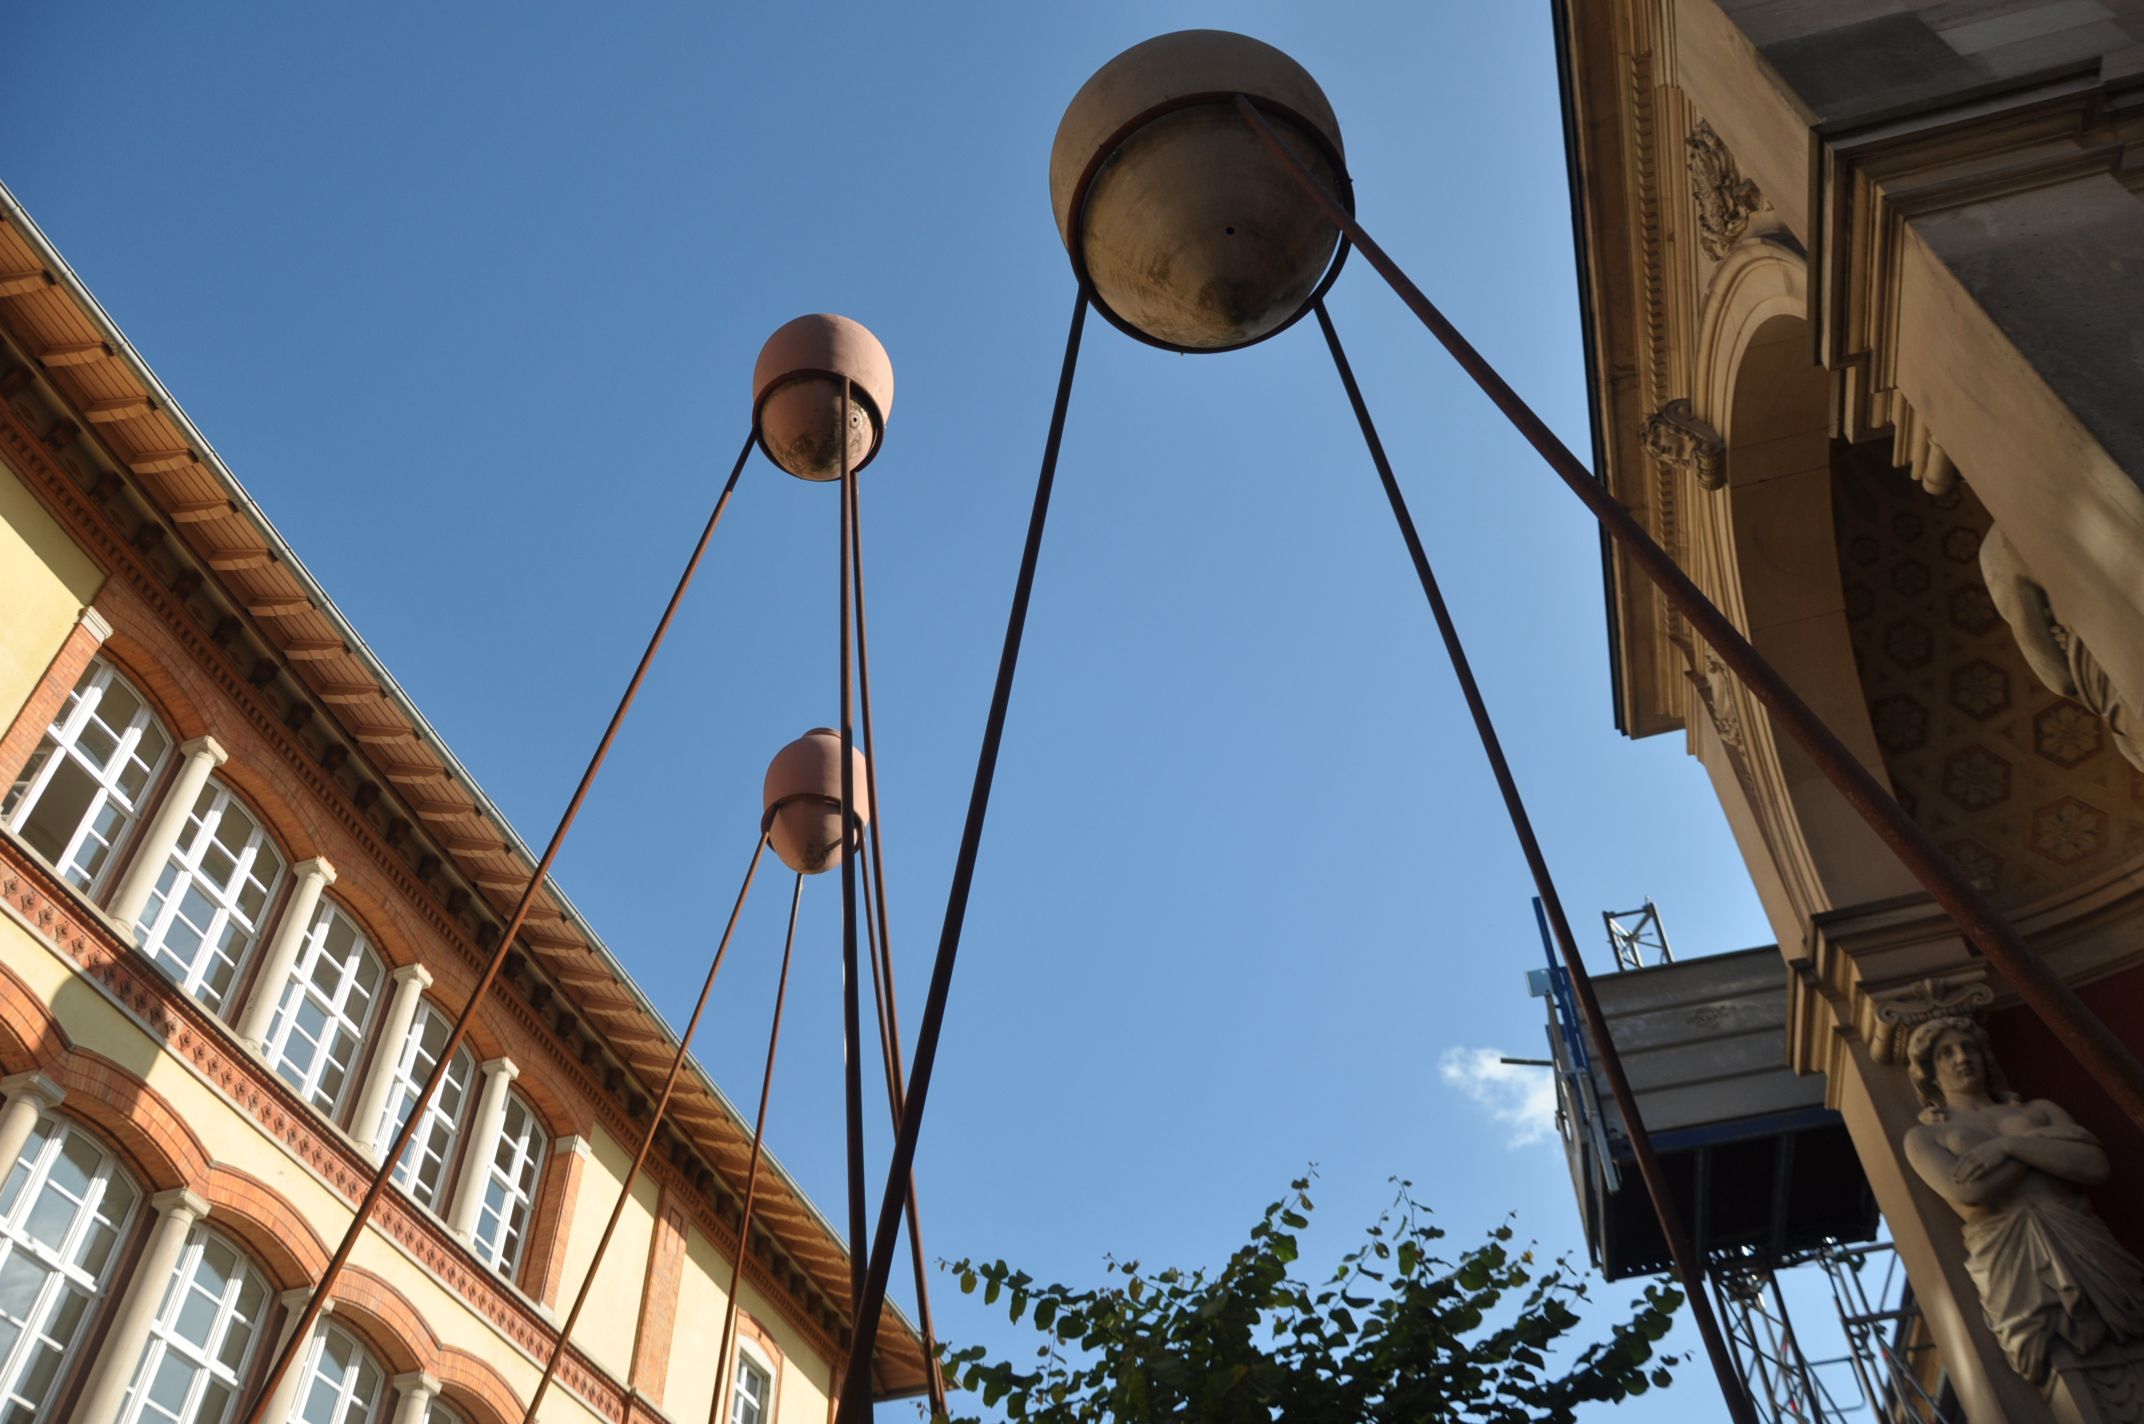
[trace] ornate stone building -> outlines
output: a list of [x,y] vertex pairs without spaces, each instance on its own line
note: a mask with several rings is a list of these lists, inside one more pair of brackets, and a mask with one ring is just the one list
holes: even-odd
[[[0,188],[0,825],[0,1416],[13,1424],[222,1424],[253,1391],[445,1039],[534,859],[13,198]],[[322,1424],[517,1424],[647,1122],[676,1039],[555,886],[540,903],[270,1417]],[[760,1187],[735,1359],[714,1359],[750,1134],[713,1082],[688,1072],[540,1417],[547,1421],[704,1420],[722,1368],[734,1372],[733,1424],[824,1424],[849,1318],[850,1266],[831,1227],[777,1167]],[[873,1376],[884,1397],[921,1391],[924,1363],[916,1333],[889,1311]]]
[[[2144,3],[2133,0],[1563,0],[1561,15],[1598,464],[1614,491],[2117,1031],[2144,1048],[2144,372]],[[1788,964],[1792,1065],[1824,1076],[1906,1264],[1943,1368],[1973,1421],[2124,1417],[2024,1378],[1982,1308],[1988,1254],[1906,1139],[1940,1099],[1918,1098],[1903,1061],[1912,1023],[1941,1009],[1981,1014],[1993,1051],[2023,1098],[2056,1101],[2105,1146],[2114,1182],[2090,1195],[2129,1253],[2144,1247],[2144,1141],[1979,960],[1882,846],[1622,558],[1608,558],[1618,722],[1632,736],[1680,731],[1711,777]]]

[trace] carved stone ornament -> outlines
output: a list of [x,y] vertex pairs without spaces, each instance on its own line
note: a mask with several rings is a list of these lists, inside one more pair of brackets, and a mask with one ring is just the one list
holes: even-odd
[[1963,1263],[1980,1299],[1983,1319],[2013,1369],[2043,1392],[2064,1424],[2094,1424],[2132,1418],[2144,1393],[2144,1266],[2100,1219],[2085,1192],[2108,1181],[2111,1163],[2097,1137],[2050,1100],[2026,1100],[2009,1088],[1981,1026],[1964,1016],[1936,1016],[1917,1025],[1908,1038],[1905,1056],[1909,1078],[1923,1105],[1920,1123],[1905,1133],[1904,1154],[1922,1180],[1949,1203],[1962,1222]]
[[1742,176],[1731,154],[1708,122],[1701,120],[1686,140],[1689,182],[1697,213],[1700,242],[1706,254],[1718,261],[1747,231],[1750,216],[1762,202],[1756,184]]
[[2136,700],[2116,686],[2083,640],[2057,617],[2045,588],[2036,581],[2017,549],[1997,527],[1990,527],[1982,542],[1978,559],[1993,605],[2008,624],[2024,660],[2047,689],[2077,702],[2104,720],[2116,748],[2132,766],[2144,771],[2144,726],[2140,726]]
[[1715,491],[1725,483],[1725,445],[1721,435],[1709,424],[1695,415],[1687,398],[1671,400],[1641,425],[1640,438],[1646,450],[1664,466],[1689,471],[1703,488]]
[[1897,991],[1872,995],[1876,1024],[1871,1050],[1878,1062],[1895,1062],[1904,1041],[1917,1026],[1940,1017],[1976,1017],[1994,1003],[1994,990],[1980,975],[1965,975],[1929,978]]

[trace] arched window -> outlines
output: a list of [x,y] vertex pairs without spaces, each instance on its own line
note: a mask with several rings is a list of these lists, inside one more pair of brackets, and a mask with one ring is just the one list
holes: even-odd
[[[439,1210],[452,1157],[477,1074],[475,1057],[466,1045],[461,1046],[395,1171],[395,1181],[416,1200]],[[452,1029],[449,1017],[431,1001],[421,1002],[409,1036],[394,1065],[389,1101],[373,1136],[376,1151],[383,1153],[400,1130]]]
[[271,1296],[265,1279],[244,1255],[220,1237],[198,1225],[193,1228],[153,1324],[120,1415],[120,1424],[224,1424],[245,1374]]
[[381,1366],[355,1337],[331,1324],[319,1328],[305,1357],[297,1406],[287,1424],[374,1424],[381,1419],[386,1380]]
[[504,1121],[490,1161],[473,1241],[477,1253],[509,1277],[517,1270],[548,1140],[530,1107],[517,1095],[509,1094]]
[[772,1372],[763,1361],[746,1352],[740,1340],[731,1398],[730,1424],[768,1424],[772,1414]]
[[435,1398],[428,1406],[428,1411],[424,1424],[465,1424],[461,1416]]
[[65,704],[0,804],[0,823],[16,832],[78,890],[94,895],[113,860],[114,849],[138,815],[144,795],[167,758],[172,741],[138,693],[103,662],[94,662],[69,694]]
[[135,932],[142,951],[212,1011],[222,1009],[240,964],[256,939],[267,907],[282,876],[285,863],[258,822],[222,785],[212,779],[201,791],[179,841],[141,913]]
[[83,1129],[50,1116],[37,1122],[0,1191],[0,1420],[42,1420],[68,1357],[106,1286],[121,1238],[139,1200],[139,1191],[114,1160],[112,1154]]
[[264,1058],[280,1077],[302,1096],[332,1117],[351,1078],[360,1042],[378,1006],[384,970],[381,960],[352,919],[331,901],[321,901],[263,1045]]

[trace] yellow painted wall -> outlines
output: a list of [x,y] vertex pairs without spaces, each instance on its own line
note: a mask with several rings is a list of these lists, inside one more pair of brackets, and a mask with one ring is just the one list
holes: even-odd
[[9,468],[0,462],[0,729],[10,724],[25,703],[77,619],[103,582],[102,570],[69,537]]
[[[662,1396],[662,1408],[670,1417],[682,1420],[701,1420],[712,1405],[730,1269],[729,1262],[703,1233],[695,1229],[688,1231],[686,1257],[681,1274],[677,1327]],[[814,1353],[782,1315],[749,1283],[742,1290],[743,1308],[773,1337],[784,1358],[773,1424],[824,1424],[831,1388],[831,1364]]]
[[[635,1182],[632,1200],[623,1214],[574,1335],[574,1345],[621,1381],[629,1377],[642,1292],[660,1194],[660,1186],[644,1175]],[[567,1251],[559,1289],[559,1308],[562,1315],[578,1291],[631,1162],[630,1151],[599,1128],[592,1131],[566,1239]]]
[[[694,1229],[688,1231],[676,1316],[677,1328],[661,1397],[665,1412],[675,1419],[704,1420],[712,1405],[729,1267],[727,1261],[701,1231]],[[823,1415],[812,1424],[823,1424]]]

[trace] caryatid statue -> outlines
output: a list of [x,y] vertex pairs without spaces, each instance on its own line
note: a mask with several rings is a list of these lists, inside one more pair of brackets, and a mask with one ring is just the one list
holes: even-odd
[[1963,1217],[1967,1269],[1978,1290],[1986,1322],[2014,1369],[2044,1391],[2050,1388],[2052,1372],[2074,1364],[2119,1363],[2128,1353],[2123,1347],[2144,1341],[2144,1264],[2119,1243],[2088,1202],[2083,1189],[2106,1180],[2110,1164],[2097,1138],[2051,1101],[2022,1101],[2005,1083],[1982,1028],[1971,1019],[1944,1015],[1915,1027],[1907,1046],[1909,1076],[1923,1104],[1920,1124],[1908,1132],[1904,1149],[1915,1170]]

